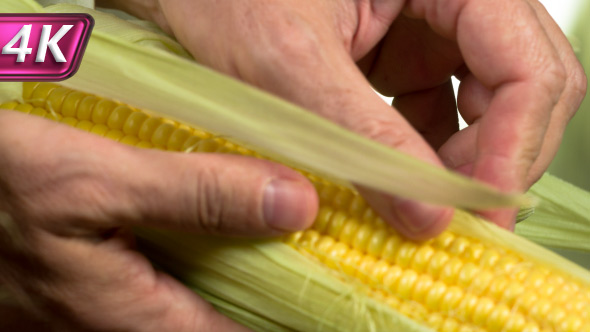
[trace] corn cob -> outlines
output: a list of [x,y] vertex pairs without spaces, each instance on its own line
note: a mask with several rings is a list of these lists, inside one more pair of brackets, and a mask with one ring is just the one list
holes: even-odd
[[[450,231],[446,231],[435,239],[418,243],[405,239],[388,227],[367,205],[357,192],[347,187],[332,184],[307,172],[303,172],[315,185],[319,195],[321,207],[317,218],[311,229],[289,235],[281,241],[326,267],[343,280],[351,280],[361,285],[364,293],[420,324],[441,331],[590,331],[590,286],[588,281],[534,261],[515,250]],[[198,129],[192,128],[173,121],[155,117],[126,105],[48,83],[24,83],[22,103],[14,101],[2,104],[0,108],[5,108],[41,116],[127,144],[142,148],[155,148],[165,150],[228,153],[236,153],[262,158],[259,154]],[[454,218],[468,220],[476,218],[459,210]]]

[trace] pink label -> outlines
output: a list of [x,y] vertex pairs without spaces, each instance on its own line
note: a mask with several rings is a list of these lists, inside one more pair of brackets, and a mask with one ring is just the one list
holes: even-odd
[[0,81],[60,81],[68,78],[75,74],[79,67],[94,24],[93,18],[87,14],[0,14]]

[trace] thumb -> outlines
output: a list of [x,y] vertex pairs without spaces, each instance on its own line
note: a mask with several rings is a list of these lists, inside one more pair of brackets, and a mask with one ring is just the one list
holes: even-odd
[[137,206],[140,217],[140,223],[144,225],[218,234],[267,236],[307,228],[312,224],[318,209],[317,195],[313,186],[304,176],[284,166],[267,161],[242,156],[213,154],[190,154],[168,153],[160,151],[136,150],[132,159],[138,170],[130,180],[129,186],[130,192],[137,193]]

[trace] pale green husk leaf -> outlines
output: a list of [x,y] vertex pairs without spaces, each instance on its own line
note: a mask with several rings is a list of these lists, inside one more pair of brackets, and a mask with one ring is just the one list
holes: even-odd
[[589,269],[590,267],[590,193],[572,185],[556,177],[546,174],[530,189],[531,193],[540,199],[533,214],[526,220],[516,225],[516,233],[566,256]]

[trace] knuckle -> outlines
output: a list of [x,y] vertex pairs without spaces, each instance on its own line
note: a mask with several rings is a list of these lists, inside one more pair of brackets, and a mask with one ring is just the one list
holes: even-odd
[[586,94],[587,90],[587,77],[583,68],[579,62],[578,62],[573,70],[572,70],[568,79],[572,87],[572,90],[574,101],[577,107],[581,103]]
[[551,96],[554,98],[556,103],[559,99],[566,86],[568,77],[565,66],[561,62],[557,62],[550,65],[546,70],[546,74],[547,72],[545,83]]
[[[209,167],[204,167],[199,173],[196,178],[194,201],[197,201],[195,208],[196,220],[202,230],[206,232],[215,233],[219,232],[222,228],[224,209],[223,209],[225,198],[220,189],[221,184],[218,171]],[[188,204],[192,204],[190,201]]]
[[381,116],[367,116],[359,119],[352,125],[354,130],[367,137],[386,145],[398,148],[402,148],[406,146],[410,145],[411,137],[401,130],[399,130],[399,124],[397,124],[391,119],[385,118]]

